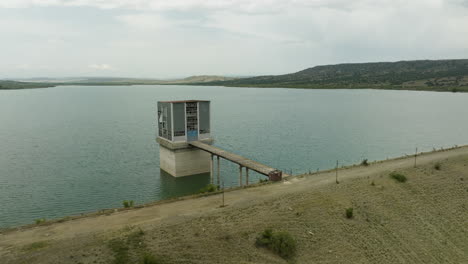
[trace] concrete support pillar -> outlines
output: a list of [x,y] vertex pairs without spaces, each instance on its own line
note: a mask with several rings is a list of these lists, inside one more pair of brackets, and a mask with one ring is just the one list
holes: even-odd
[[249,185],[249,168],[246,167],[246,185]]
[[239,181],[241,188],[243,186],[242,177],[242,166],[239,165]]
[[217,183],[219,187],[221,183],[220,182],[220,158],[221,157],[217,156]]
[[213,156],[215,155],[211,154],[210,165],[210,183],[213,184],[214,182],[214,166],[213,159],[214,157]]

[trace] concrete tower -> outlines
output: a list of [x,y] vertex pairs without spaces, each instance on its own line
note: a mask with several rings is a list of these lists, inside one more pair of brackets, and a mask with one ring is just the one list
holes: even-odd
[[158,136],[156,140],[160,145],[160,168],[173,176],[178,177],[210,172],[210,154],[202,150],[190,146],[190,141],[200,141],[204,143],[210,144],[214,141],[211,137],[210,122],[210,101],[190,100],[185,101],[162,101],[158,102]]

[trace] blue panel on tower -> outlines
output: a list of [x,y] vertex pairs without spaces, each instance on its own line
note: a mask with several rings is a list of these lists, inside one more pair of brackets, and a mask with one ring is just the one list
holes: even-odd
[[188,130],[187,136],[187,140],[190,141],[197,141],[198,139],[198,131],[196,130],[190,130],[189,132]]

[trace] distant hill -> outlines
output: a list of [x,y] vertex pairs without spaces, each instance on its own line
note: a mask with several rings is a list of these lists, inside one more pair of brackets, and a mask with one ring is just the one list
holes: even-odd
[[53,87],[56,85],[48,83],[28,82],[21,82],[5,80],[0,80],[0,90],[22,89],[41,88]]
[[8,81],[0,81],[0,89],[17,89],[49,87],[59,85],[107,85],[111,86],[122,85],[190,85],[244,87],[272,87],[318,89],[361,89],[365,88],[380,89],[412,90],[468,92],[468,59],[461,59],[457,60],[425,60],[390,62],[362,63],[352,63],[332,65],[317,66],[294,73],[279,75],[273,75],[239,78],[210,75],[193,76],[181,79],[166,80],[154,79],[99,77],[80,77],[52,79],[48,78],[38,78],[22,80],[18,82]]
[[180,84],[189,83],[195,83],[193,82],[202,83],[212,82],[221,81],[229,81],[236,80],[236,78],[230,77],[219,76],[213,75],[202,75],[198,76],[193,76],[178,80],[170,81],[166,81],[166,83],[176,83]]
[[201,83],[221,81],[235,80],[236,78],[212,75],[202,75],[200,76],[191,76],[186,78],[180,79],[172,79],[168,80],[154,79],[139,78],[105,77],[84,77],[62,78],[53,79],[51,78],[34,78],[22,80],[17,81],[37,82],[58,85],[101,85],[105,86],[120,85],[154,85],[177,84],[182,84]]
[[[306,69],[295,73],[280,75],[261,76],[224,81],[205,82],[203,85],[216,85],[240,87],[270,87],[303,88],[329,89],[338,88],[364,88],[387,89],[425,90],[448,91],[468,91],[468,59],[461,60],[427,60],[371,63],[355,63],[331,65],[318,66]],[[192,84],[200,84],[196,82]]]

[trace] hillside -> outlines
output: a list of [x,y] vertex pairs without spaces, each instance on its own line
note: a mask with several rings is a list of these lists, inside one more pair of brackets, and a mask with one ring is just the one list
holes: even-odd
[[23,89],[40,88],[54,87],[56,85],[52,84],[45,83],[31,82],[20,82],[14,81],[0,80],[0,90],[1,90]]
[[[221,194],[156,204],[128,210],[107,210],[100,214],[74,219],[67,218],[51,223],[0,232],[0,258],[4,264],[15,263],[138,263],[146,253],[159,258],[155,263],[289,263],[266,249],[255,247],[256,237],[267,228],[285,231],[292,235],[297,244],[297,251],[292,263],[468,263],[468,216],[467,203],[468,181],[468,147],[423,154],[417,158],[418,167],[414,168],[414,157],[409,157],[340,169],[338,173],[339,184],[335,184],[335,171],[331,171],[299,176],[277,183],[228,192],[224,195],[227,206],[221,207]],[[394,171],[407,176],[407,182],[397,182],[388,175]],[[345,216],[345,208],[354,208],[353,218],[349,219]]]
[[103,77],[85,77],[63,78],[58,79],[44,78],[35,78],[23,80],[19,80],[21,81],[45,83],[56,85],[90,85],[103,86],[126,85],[162,85],[177,84],[200,83],[219,81],[235,80],[235,78],[221,76],[211,75],[202,75],[198,76],[191,76],[186,78],[165,80],[159,79],[131,78]]
[[280,75],[262,76],[225,81],[221,81],[206,83],[203,85],[214,85],[252,87],[275,87],[298,88],[320,88],[324,89],[341,88],[363,88],[386,89],[424,90],[447,91],[468,91],[468,59],[461,60],[430,60],[410,61],[342,64],[332,65],[318,66],[300,71],[295,73]]

